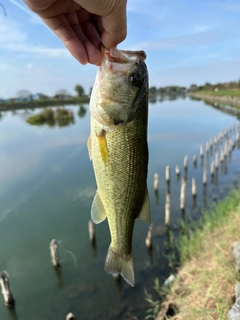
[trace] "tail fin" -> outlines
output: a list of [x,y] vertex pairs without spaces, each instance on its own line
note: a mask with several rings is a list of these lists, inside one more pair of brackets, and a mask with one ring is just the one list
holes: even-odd
[[132,254],[131,254],[127,256],[121,256],[115,252],[109,247],[105,263],[105,271],[108,273],[113,274],[120,273],[126,282],[132,286],[134,286],[135,280],[134,281],[134,276],[133,263]]

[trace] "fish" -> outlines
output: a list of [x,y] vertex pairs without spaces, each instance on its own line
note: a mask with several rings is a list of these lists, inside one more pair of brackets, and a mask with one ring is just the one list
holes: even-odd
[[97,72],[96,79],[92,91],[90,99],[91,129],[88,144],[89,155],[92,162],[96,180],[97,190],[91,208],[91,218],[96,225],[107,219],[111,237],[111,242],[107,254],[105,264],[105,271],[110,274],[120,274],[129,285],[134,286],[135,281],[132,252],[132,242],[135,219],[138,218],[149,224],[151,223],[149,198],[147,189],[148,153],[147,133],[148,123],[148,70],[145,62],[146,56],[145,51],[127,51],[114,48],[108,50],[102,46],[102,60]]

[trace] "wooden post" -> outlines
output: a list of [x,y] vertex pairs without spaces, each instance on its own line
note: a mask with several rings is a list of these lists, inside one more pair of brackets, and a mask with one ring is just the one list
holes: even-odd
[[185,208],[185,196],[186,182],[184,178],[183,178],[181,182],[180,198],[180,209],[184,210]]
[[196,206],[197,190],[197,187],[195,178],[192,178],[192,208],[194,209]]
[[210,151],[210,155],[212,155],[213,149],[213,139],[210,139],[209,143]]
[[197,190],[196,181],[193,177],[192,179],[192,196],[195,197],[196,197],[197,193]]
[[219,166],[219,153],[220,152],[216,151],[215,156],[215,168],[217,169]]
[[165,225],[169,225],[170,221],[170,205],[171,207],[170,199],[170,195],[167,191],[166,195],[165,210]]
[[206,185],[207,183],[207,168],[208,167],[204,166],[203,175],[203,185]]
[[175,170],[177,178],[179,178],[180,174],[180,169],[178,165],[176,165]]
[[146,247],[149,249],[152,249],[152,227],[153,229],[152,223],[149,227],[146,239],[145,240]]
[[159,177],[158,173],[155,173],[154,176],[154,191],[157,192],[158,192],[159,184]]
[[184,160],[183,162],[185,171],[187,171],[188,163],[188,157],[189,156],[185,155]]
[[224,152],[225,151],[221,150],[220,155],[220,162],[223,163],[224,159]]
[[72,313],[68,313],[66,317],[66,320],[75,320],[75,318],[73,314]]
[[121,277],[119,273],[113,273],[112,276],[116,281],[120,281],[121,279]]
[[94,245],[96,242],[96,237],[95,226],[92,220],[89,220],[88,223],[89,239],[92,245]]
[[204,147],[202,144],[200,147],[200,157],[204,157]]
[[193,155],[193,163],[195,169],[197,166],[197,156],[195,155]]
[[209,153],[209,142],[206,142],[205,150],[207,157]]
[[215,183],[214,182],[215,168],[215,163],[216,162],[212,161],[210,166],[211,180],[211,184]]
[[61,267],[59,254],[58,249],[58,243],[56,239],[52,239],[50,243],[50,252],[52,260],[52,263],[55,268],[59,268]]
[[2,271],[0,274],[0,283],[2,290],[2,292],[4,300],[5,305],[9,307],[14,305],[14,299],[10,289],[9,275],[8,274],[6,271]]
[[210,168],[211,176],[214,176],[215,166],[214,160],[213,162],[212,160]]
[[170,166],[166,166],[165,171],[165,178],[167,183],[170,183]]

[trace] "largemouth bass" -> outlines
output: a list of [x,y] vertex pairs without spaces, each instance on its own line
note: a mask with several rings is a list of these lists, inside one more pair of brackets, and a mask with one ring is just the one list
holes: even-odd
[[91,96],[90,104],[91,120],[91,132],[88,142],[89,155],[92,160],[98,189],[94,198],[91,210],[92,220],[96,223],[101,223],[107,216],[111,237],[111,243],[107,255],[105,265],[105,271],[112,274],[120,273],[126,282],[134,286],[134,274],[132,254],[132,240],[135,218],[141,219],[150,224],[150,208],[146,181],[147,177],[148,155],[147,134],[148,112],[148,74],[145,62],[146,54],[142,51],[125,51],[114,48],[110,50],[102,49],[102,62],[98,70]]

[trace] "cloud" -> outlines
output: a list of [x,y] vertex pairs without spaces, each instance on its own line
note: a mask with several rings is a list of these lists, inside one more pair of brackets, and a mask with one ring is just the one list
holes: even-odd
[[145,42],[140,43],[131,47],[132,50],[138,50],[142,49],[149,50],[155,50],[182,49],[191,47],[194,49],[201,47],[205,47],[209,49],[209,50],[213,49],[215,45],[220,44],[224,44],[228,43],[233,40],[236,40],[240,38],[239,29],[240,25],[239,23],[222,27],[210,29],[207,25],[195,25],[193,29],[194,32],[188,34],[170,38],[161,39],[153,41]]
[[9,19],[7,20],[2,18],[0,26],[0,48],[7,51],[16,52],[20,52],[30,54],[34,54],[41,57],[50,58],[60,57],[62,58],[71,56],[66,48],[50,48],[43,45],[34,45],[29,41],[28,36],[26,32],[22,31],[21,26],[16,21]]

